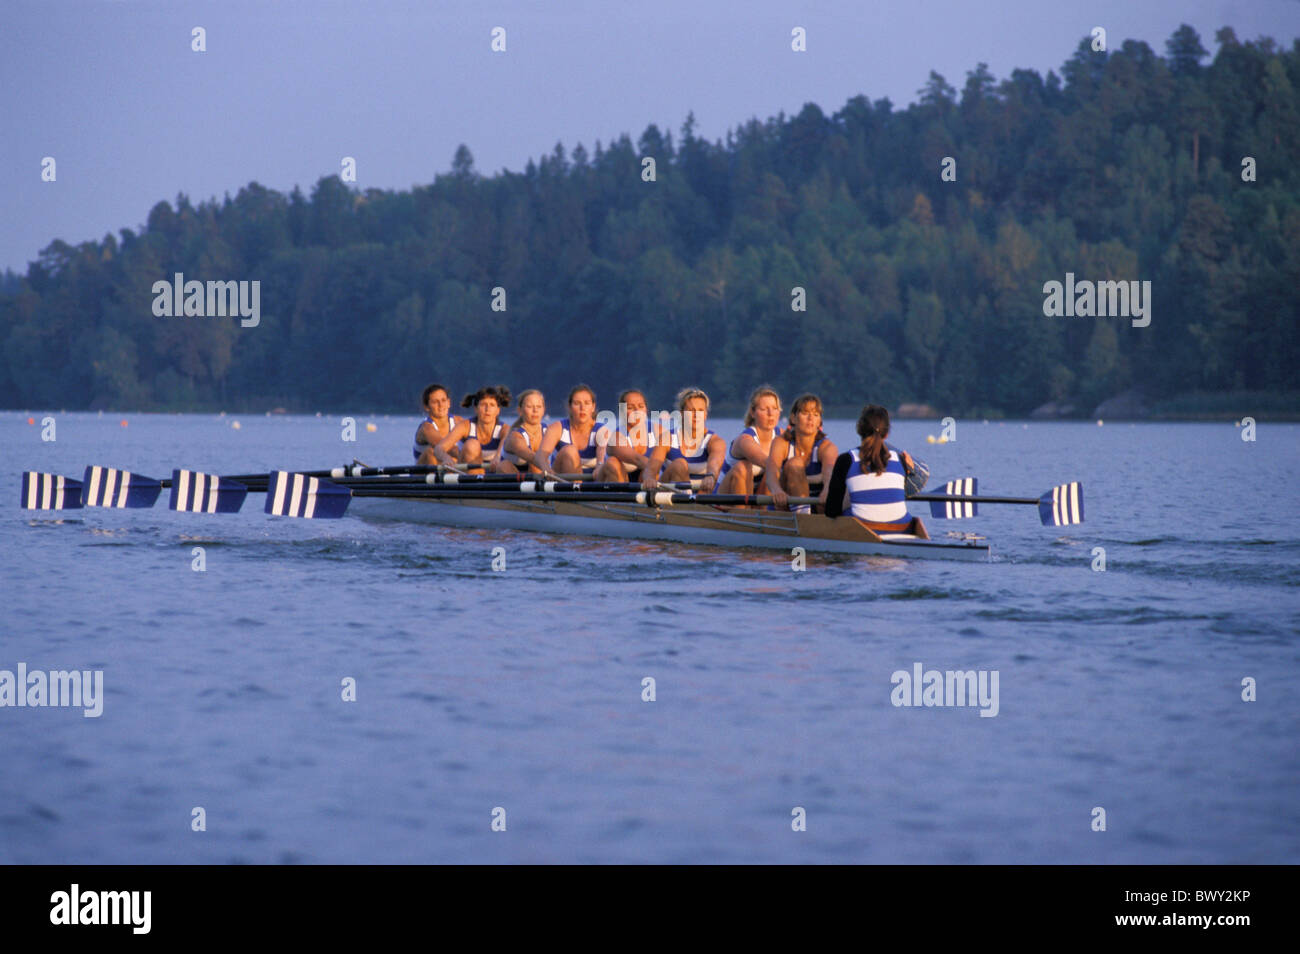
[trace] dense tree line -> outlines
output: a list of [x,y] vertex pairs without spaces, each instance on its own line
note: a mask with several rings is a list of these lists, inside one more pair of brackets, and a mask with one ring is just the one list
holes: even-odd
[[[143,228],[75,246],[55,240],[21,276],[0,279],[0,407],[410,408],[423,384],[438,378],[458,389],[498,382],[544,388],[555,400],[579,379],[593,384],[606,404],[616,389],[636,384],[661,403],[682,384],[695,383],[734,403],[762,380],[788,392],[812,388],[832,403],[925,401],[952,413],[1024,412],[1048,400],[1069,400],[1086,412],[1095,402],[1134,385],[1157,397],[1193,390],[1294,392],[1300,384],[1300,40],[1286,51],[1267,39],[1242,43],[1225,27],[1212,62],[1195,31],[1184,25],[1168,40],[1164,58],[1139,41],[1098,53],[1086,38],[1058,74],[1019,70],[998,82],[982,63],[969,73],[960,94],[935,72],[907,110],[857,95],[831,116],[809,103],[796,115],[746,122],[715,143],[700,139],[689,116],[676,137],[651,125],[638,138],[555,150],[519,172],[478,175],[467,147],[457,150],[450,172],[409,191],[359,190],[331,177],[285,195],[253,183],[221,201],[157,203]],[[1154,300],[1150,327],[1136,328],[1122,318],[1045,318],[1043,284],[1070,273],[1092,280],[1151,280]],[[177,272],[188,279],[260,280],[262,323],[250,329],[230,318],[155,318],[152,286]],[[940,179],[943,157],[955,159],[956,182]],[[643,157],[656,159],[656,181],[643,181]],[[791,309],[795,286],[806,292],[806,311]],[[1242,181],[1244,157],[1256,163],[1256,181]],[[506,311],[491,308],[496,287],[506,289]]]

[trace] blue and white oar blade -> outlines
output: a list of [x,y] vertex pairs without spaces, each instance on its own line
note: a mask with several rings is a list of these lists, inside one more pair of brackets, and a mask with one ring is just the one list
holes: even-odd
[[[941,500],[930,502],[932,518],[941,519],[962,519],[978,516],[978,503],[967,500]],[[978,496],[978,479],[971,477],[949,481],[936,493],[949,496],[966,497]]]
[[234,513],[240,511],[249,489],[242,483],[200,472],[177,469],[172,472],[169,508],[176,511],[206,513]]
[[272,471],[269,476],[265,509],[266,514],[310,518],[339,518],[343,516],[351,500],[351,490],[327,480],[284,471]]
[[1084,501],[1082,485],[1078,482],[1071,482],[1054,488],[1040,497],[1038,506],[1042,525],[1055,526],[1078,524],[1084,521]]
[[161,491],[161,483],[153,479],[121,470],[93,465],[86,468],[82,483],[82,505],[116,508],[148,508],[153,506]]
[[21,508],[32,510],[82,509],[81,495],[82,485],[81,481],[59,475],[35,472],[24,472],[22,482]]

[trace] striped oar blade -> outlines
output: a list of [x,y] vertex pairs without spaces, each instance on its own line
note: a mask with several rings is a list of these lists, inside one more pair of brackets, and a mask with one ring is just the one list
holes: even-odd
[[266,514],[310,518],[339,518],[343,516],[351,500],[351,490],[327,480],[290,472],[272,471],[269,476],[265,509]]
[[234,513],[240,510],[248,492],[247,486],[232,480],[200,472],[177,469],[172,472],[169,508],[176,511],[206,513]]
[[154,505],[162,489],[161,481],[118,469],[91,465],[87,467],[82,483],[82,504],[88,506],[119,508],[148,508]]
[[[960,519],[974,517],[978,515],[978,504],[974,501],[955,500],[930,501],[932,517],[939,519]],[[973,497],[978,495],[978,479],[971,477],[948,481],[937,494],[953,496]]]
[[24,472],[22,480],[21,508],[32,510],[48,510],[79,509],[83,507],[81,499],[82,481],[59,475],[35,472]]
[[1041,520],[1044,525],[1055,526],[1078,524],[1084,521],[1084,502],[1082,485],[1078,482],[1071,482],[1056,487],[1041,496],[1038,505]]

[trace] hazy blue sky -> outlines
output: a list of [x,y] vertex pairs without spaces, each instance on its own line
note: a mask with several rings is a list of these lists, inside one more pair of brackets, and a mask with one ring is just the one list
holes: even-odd
[[[567,148],[630,133],[634,139],[652,121],[676,134],[689,110],[696,114],[699,134],[713,140],[748,118],[794,112],[811,100],[830,113],[858,93],[906,106],[934,68],[960,90],[967,70],[983,60],[1000,80],[1014,68],[1057,69],[1094,25],[1105,26],[1112,49],[1128,37],[1144,40],[1159,53],[1180,22],[1191,22],[1212,54],[1216,29],[1230,24],[1242,40],[1268,34],[1287,47],[1300,33],[1300,1],[1283,0],[907,0],[903,2],[814,2],[661,0],[645,3],[532,0],[528,2],[298,2],[294,0],[206,3],[129,0],[1,0],[0,16],[0,266],[20,271],[55,237],[75,243],[141,224],[153,204],[183,191],[196,202],[255,181],[284,191],[339,171],[343,155],[357,158],[359,187],[408,188],[448,169],[456,144],[467,143],[481,172],[516,169],[562,140]],[[797,25],[807,29],[808,53],[791,53],[790,30]],[[508,52],[490,52],[490,30],[506,27]],[[43,156],[57,159],[57,183],[39,180]],[[207,53],[190,51],[193,26],[207,29]]]

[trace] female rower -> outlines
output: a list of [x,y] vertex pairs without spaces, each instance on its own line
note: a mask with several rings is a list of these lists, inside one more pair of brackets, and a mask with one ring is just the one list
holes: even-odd
[[857,424],[857,433],[863,438],[860,447],[838,455],[824,499],[827,516],[837,517],[846,512],[861,525],[872,532],[908,533],[924,539],[930,539],[921,520],[909,514],[906,507],[905,470],[900,454],[884,445],[890,429],[889,411],[877,405],[868,405],[863,409]]
[[495,468],[497,472],[510,474],[527,473],[541,473],[549,467],[549,459],[539,452],[545,432],[542,422],[545,415],[545,401],[542,392],[536,389],[528,389],[520,394],[517,401],[520,413],[516,421],[508,430],[504,439],[503,450]]
[[551,471],[558,474],[581,473],[590,477],[605,460],[607,447],[596,438],[605,424],[595,420],[596,402],[594,392],[590,387],[580,384],[571,389],[567,400],[569,416],[552,422],[547,428],[537,456],[549,459]]
[[667,446],[661,478],[665,483],[700,479],[700,492],[711,493],[716,489],[726,454],[726,442],[706,425],[710,402],[706,392],[697,388],[687,388],[678,393],[676,402],[681,419],[681,426],[672,428],[661,446]]
[[595,473],[595,480],[615,482],[638,482],[654,488],[667,451],[666,446],[660,449],[659,428],[649,421],[647,403],[643,393],[635,389],[622,392],[618,399],[626,423],[627,431],[615,427],[607,444],[605,461]]
[[503,428],[499,420],[500,410],[510,405],[510,391],[504,386],[482,388],[468,395],[462,400],[462,407],[475,409],[474,417],[463,419],[434,447],[434,456],[443,464],[453,464],[452,450],[459,442],[460,448],[459,459],[462,465],[471,470],[480,470],[495,463],[500,450]]
[[729,444],[722,472],[721,494],[753,494],[770,492],[762,488],[776,483],[776,476],[766,473],[769,452],[781,414],[781,405],[778,393],[769,386],[761,386],[752,393],[744,422],[746,428]]
[[[449,413],[451,402],[447,389],[442,384],[431,384],[422,392],[421,403],[427,418],[418,426],[413,445],[413,454],[418,465],[429,466],[435,465],[439,462],[434,455],[433,449],[454,427],[460,419]],[[449,454],[454,458],[457,451],[453,448]]]
[[[789,496],[803,497],[816,496],[825,504],[828,486],[824,481],[824,470],[829,474],[829,464],[837,459],[838,450],[822,430],[822,403],[816,395],[805,393],[794,401],[789,417],[789,426],[772,440],[766,470],[769,475],[780,475],[774,487],[769,480],[770,492],[778,509],[786,508]],[[811,507],[806,504],[796,506],[796,512],[811,513]]]

